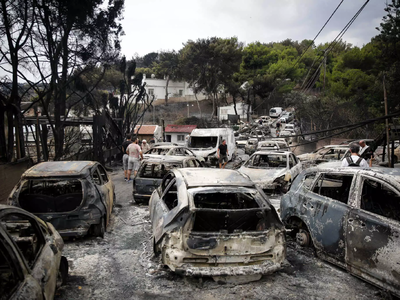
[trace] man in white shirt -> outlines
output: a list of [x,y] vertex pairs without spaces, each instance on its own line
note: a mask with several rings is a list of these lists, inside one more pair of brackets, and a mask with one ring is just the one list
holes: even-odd
[[358,166],[364,168],[369,168],[369,166],[366,160],[360,157],[358,154],[360,148],[358,144],[356,143],[352,143],[351,145],[350,143],[350,148],[351,156],[343,159],[342,162],[341,167],[353,167]]

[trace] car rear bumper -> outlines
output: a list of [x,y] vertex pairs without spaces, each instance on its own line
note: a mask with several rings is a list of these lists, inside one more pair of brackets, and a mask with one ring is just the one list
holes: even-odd
[[261,264],[244,266],[232,266],[210,267],[195,267],[191,265],[184,265],[174,270],[176,273],[187,276],[233,276],[254,275],[258,274],[263,275],[270,274],[282,268],[280,263],[275,263],[272,261],[266,261]]

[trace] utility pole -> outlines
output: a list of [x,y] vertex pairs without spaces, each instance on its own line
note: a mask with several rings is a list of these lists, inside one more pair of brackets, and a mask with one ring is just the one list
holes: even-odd
[[[389,167],[391,167],[391,157],[390,146],[389,127],[389,121],[386,117],[385,121],[386,127],[386,142],[387,146],[388,162]],[[387,97],[385,83],[385,74],[383,74],[383,84],[384,96],[385,112],[385,116],[389,115],[388,114],[387,99]]]
[[323,91],[325,91],[325,86],[326,72],[326,60],[327,58],[325,54],[324,63],[324,74],[323,87]]

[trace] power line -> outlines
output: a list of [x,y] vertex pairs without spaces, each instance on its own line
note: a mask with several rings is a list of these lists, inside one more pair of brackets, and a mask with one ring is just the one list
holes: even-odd
[[[328,46],[324,51],[324,54],[319,56],[320,62],[320,63],[317,69],[314,73],[312,77],[313,79],[315,75],[315,73],[317,73],[323,62],[323,61],[329,52],[330,51],[334,48],[357,18],[363,10],[370,0],[367,0],[357,12],[346,25],[336,37]],[[312,79],[310,79],[307,84],[306,87],[312,82]],[[304,93],[305,89],[303,89]]]
[[330,16],[323,26],[319,31],[312,41],[308,46],[306,49],[302,54],[296,61],[292,67],[293,68],[297,65],[308,50],[314,43],[316,39],[328,23],[339,8],[343,2],[345,0],[342,0],[338,5],[331,15]]
[[380,117],[372,119],[365,120],[357,123],[344,125],[324,130],[317,131],[299,134],[295,135],[291,135],[290,137],[296,137],[316,134],[328,132],[341,129],[345,129],[343,131],[326,136],[302,143],[291,147],[294,147],[308,144],[334,136],[340,135],[341,134],[352,130],[366,125],[371,123],[375,123],[376,122],[381,121],[395,117],[400,116],[400,111],[397,111],[397,112]]

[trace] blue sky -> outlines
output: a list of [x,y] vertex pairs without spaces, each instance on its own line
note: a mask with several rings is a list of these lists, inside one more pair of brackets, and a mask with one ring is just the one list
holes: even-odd
[[[122,38],[122,51],[129,59],[137,53],[142,56],[150,52],[156,52],[164,50],[179,50],[187,40],[193,40],[215,36],[226,38],[234,36],[246,44],[257,41],[264,42],[278,42],[289,38],[293,40],[313,39],[328,18],[340,2],[340,0],[219,0],[152,0],[140,1],[126,0],[123,24],[125,34]],[[385,13],[386,0],[370,0],[366,7],[344,36],[343,40],[354,45],[361,47],[379,33],[375,28],[379,26]],[[342,4],[336,13],[317,40],[317,44],[332,41],[365,2],[365,0],[344,0]]]

